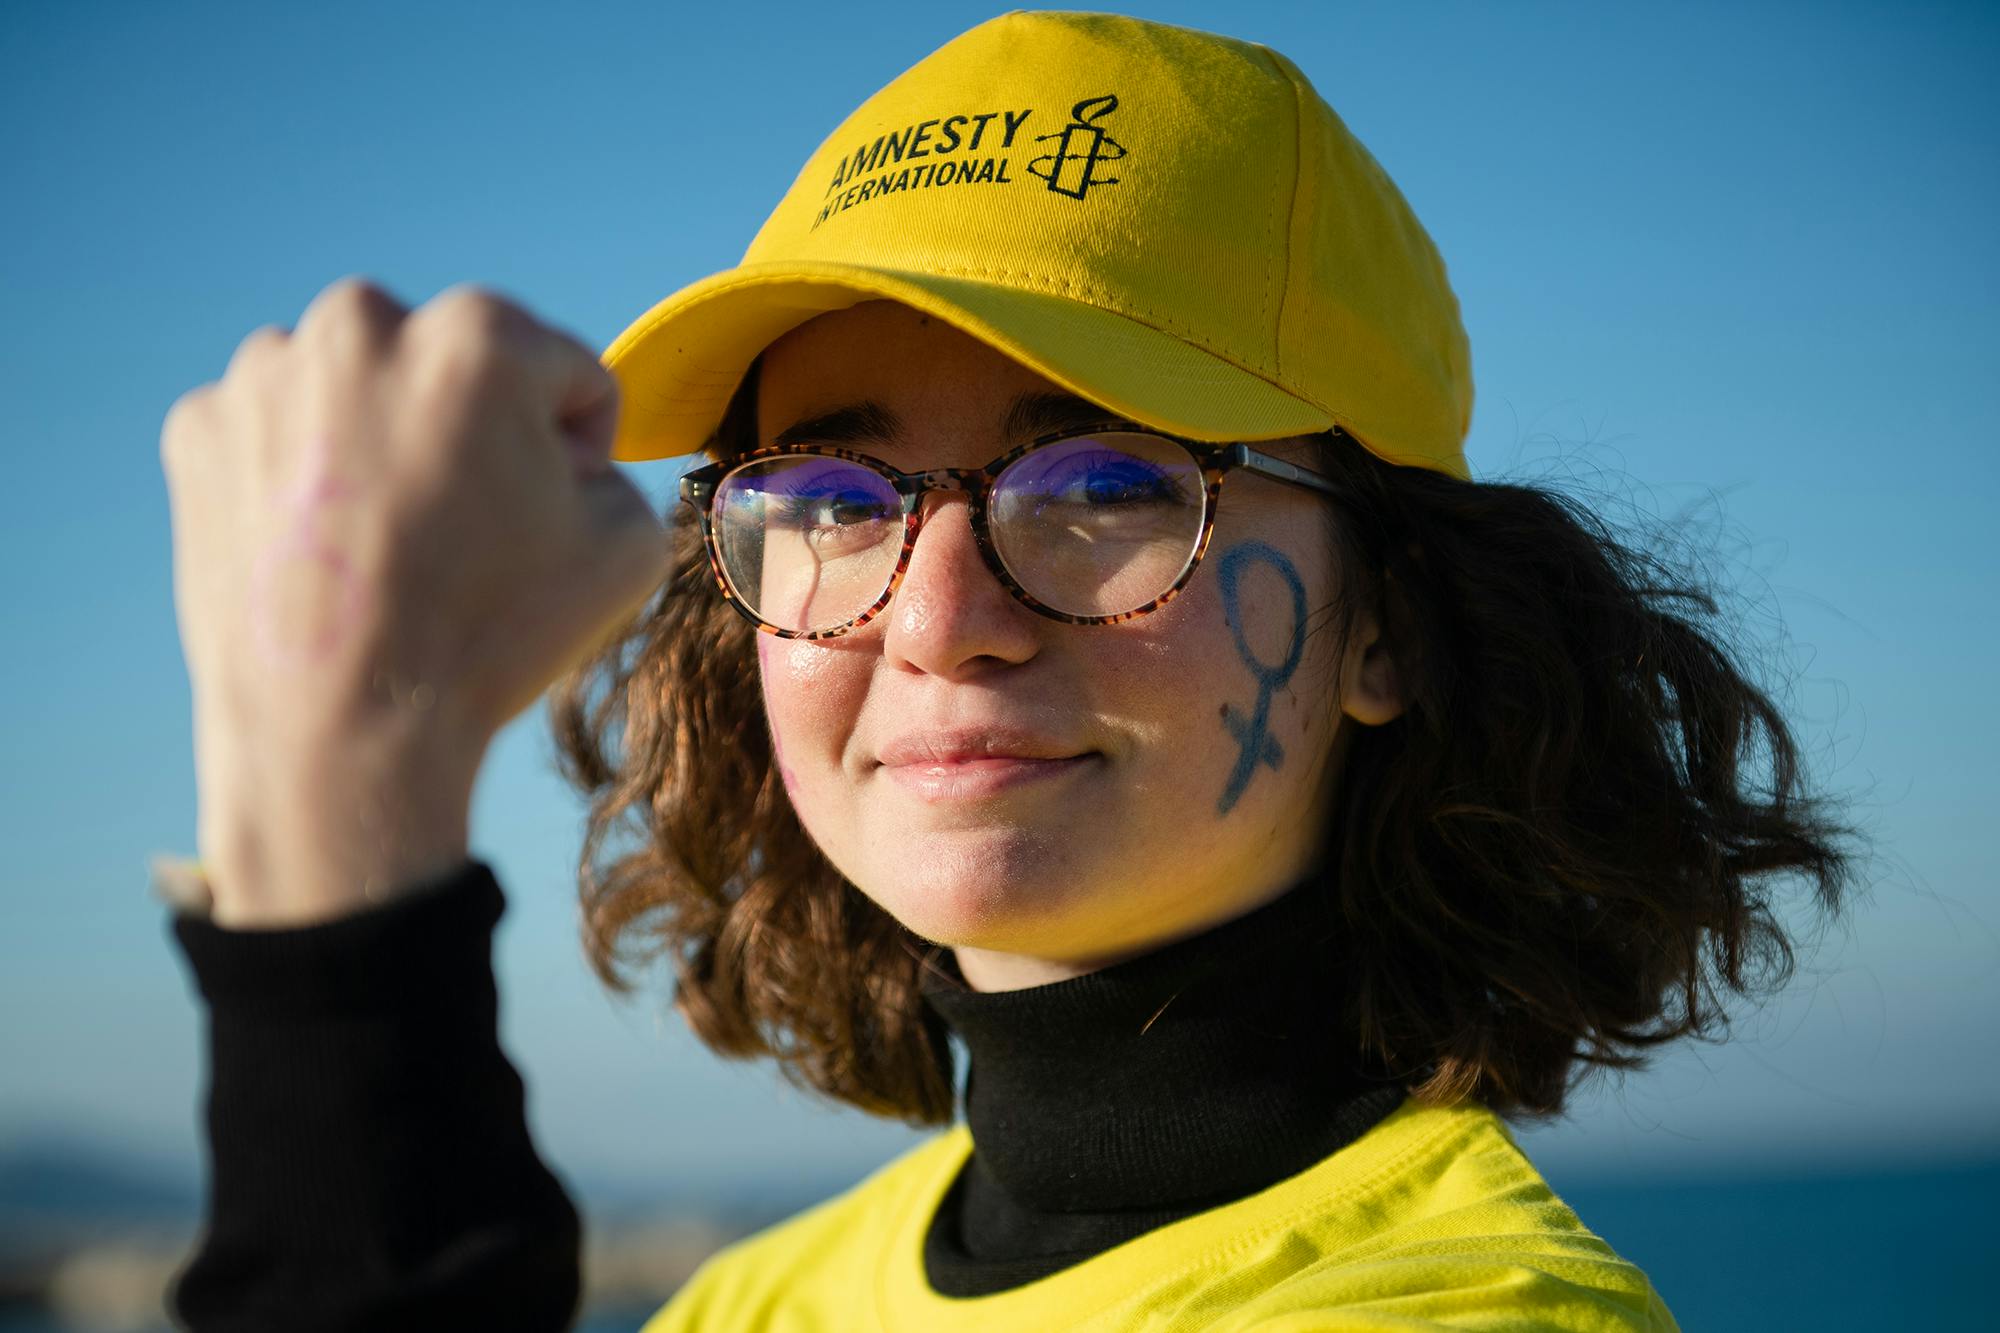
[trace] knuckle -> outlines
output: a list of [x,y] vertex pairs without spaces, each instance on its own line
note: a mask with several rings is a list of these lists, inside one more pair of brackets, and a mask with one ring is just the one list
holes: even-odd
[[402,306],[382,287],[365,277],[350,275],[330,283],[314,299],[300,321],[301,334],[321,335],[331,333],[338,337],[375,336],[397,323],[403,312]]
[[507,335],[519,332],[528,316],[518,305],[495,291],[476,283],[460,283],[446,289],[433,298],[425,308],[435,323],[461,337],[469,335],[495,341]]
[[396,303],[386,290],[372,280],[362,275],[347,275],[329,284],[323,291],[320,298],[330,308],[362,313],[393,307]]
[[512,302],[479,284],[464,283],[446,289],[413,314],[406,333],[412,358],[421,367],[417,379],[433,392],[460,397],[487,394],[509,377],[524,348],[530,345],[532,317]]
[[290,346],[291,334],[277,325],[264,325],[252,331],[240,341],[231,357],[224,378],[238,379],[254,373],[256,367],[267,364]]
[[162,423],[160,445],[162,465],[171,472],[191,446],[189,441],[202,430],[210,411],[215,385],[205,384],[181,394],[169,407]]

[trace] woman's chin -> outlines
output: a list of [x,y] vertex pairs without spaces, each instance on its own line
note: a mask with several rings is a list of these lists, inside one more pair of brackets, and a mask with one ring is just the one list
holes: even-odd
[[928,832],[904,840],[902,857],[897,864],[847,870],[849,879],[917,935],[940,944],[1003,950],[1025,949],[1065,934],[1062,924],[1091,878],[1077,862],[1073,838],[1025,828],[992,827]]

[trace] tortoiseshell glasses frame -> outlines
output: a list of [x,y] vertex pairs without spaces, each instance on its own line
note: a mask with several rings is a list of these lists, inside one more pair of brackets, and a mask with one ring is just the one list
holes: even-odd
[[[984,563],[1015,600],[1048,619],[1079,625],[1115,624],[1142,616],[1164,605],[1186,586],[1201,563],[1212,536],[1223,480],[1232,471],[1241,470],[1338,498],[1347,492],[1328,476],[1281,460],[1243,443],[1219,444],[1190,440],[1124,421],[1108,420],[1091,427],[1073,427],[1031,439],[975,469],[946,468],[905,473],[870,455],[834,446],[802,444],[758,448],[689,471],[680,478],[679,498],[699,512],[705,547],[716,584],[730,605],[761,632],[785,639],[816,640],[842,636],[866,623],[889,605],[908,568],[924,521],[923,498],[932,491],[956,491],[967,495],[971,532]],[[1034,450],[1103,433],[1146,436],[1177,446],[1189,455],[1204,477],[1202,523],[1188,559],[1173,582],[1150,601],[1128,610],[1102,615],[1080,615],[1050,607],[1024,588],[1009,571],[993,541],[988,520],[988,502],[995,482],[1006,469]],[[714,523],[714,503],[725,479],[741,467],[780,457],[816,457],[841,460],[866,467],[891,483],[901,501],[903,528],[901,551],[877,600],[849,620],[828,628],[805,630],[784,628],[763,619],[737,594],[727,574]]]

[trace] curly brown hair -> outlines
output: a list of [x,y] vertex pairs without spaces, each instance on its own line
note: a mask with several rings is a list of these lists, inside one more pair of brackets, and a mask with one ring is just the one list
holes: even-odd
[[[1355,729],[1327,829],[1323,869],[1304,890],[1329,897],[1346,931],[1328,962],[1352,979],[1348,1013],[1331,1016],[1356,1054],[1387,1065],[1426,1104],[1477,1098],[1508,1118],[1555,1117],[1582,1078],[1597,1069],[1642,1069],[1652,1047],[1727,1029],[1726,996],[1782,987],[1795,968],[1794,942],[1772,904],[1775,883],[1803,876],[1825,920],[1837,914],[1855,872],[1854,831],[1812,792],[1788,721],[1725,647],[1719,598],[1673,560],[1622,542],[1591,509],[1547,486],[1471,480],[1384,462],[1338,431],[1320,437],[1320,467],[1346,488],[1332,532],[1348,581],[1328,628],[1345,636],[1362,607],[1375,608],[1398,654],[1406,711],[1390,724]],[[954,1064],[946,1030],[921,998],[919,979],[940,947],[915,935],[833,870],[796,818],[773,765],[750,627],[718,594],[695,524],[679,523],[675,571],[630,628],[556,683],[548,698],[562,775],[590,800],[579,872],[585,952],[605,985],[622,994],[664,954],[673,960],[676,1008],[703,1043],[727,1058],[773,1057],[794,1084],[914,1126],[947,1124],[954,1111]],[[708,446],[720,458],[755,447],[755,365]],[[629,823],[637,844],[605,859],[607,839]]]

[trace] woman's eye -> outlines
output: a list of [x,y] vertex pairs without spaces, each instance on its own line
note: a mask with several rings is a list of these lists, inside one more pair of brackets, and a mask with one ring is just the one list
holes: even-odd
[[1107,470],[1094,473],[1085,480],[1081,488],[1086,498],[1096,504],[1112,504],[1149,501],[1165,498],[1168,490],[1167,479],[1158,475],[1126,470]]
[[821,519],[823,525],[847,525],[871,521],[882,516],[878,506],[866,501],[831,501],[824,508]]
[[840,495],[796,495],[784,497],[780,511],[785,526],[803,529],[837,528],[874,522],[887,516],[883,505],[873,497]]
[[873,496],[848,494],[788,495],[779,507],[778,526],[797,533],[818,558],[830,559],[871,550],[890,537],[901,532],[901,513]]
[[1062,502],[1102,507],[1181,502],[1183,495],[1178,478],[1140,460],[1114,455],[1092,460],[1077,459],[1052,489],[1052,498]]

